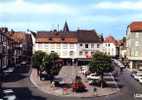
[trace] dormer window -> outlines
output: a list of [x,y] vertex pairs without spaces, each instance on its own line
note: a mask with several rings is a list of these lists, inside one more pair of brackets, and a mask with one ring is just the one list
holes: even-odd
[[49,38],[50,41],[52,41],[52,38]]
[[62,38],[62,41],[66,40],[64,39],[66,38]]

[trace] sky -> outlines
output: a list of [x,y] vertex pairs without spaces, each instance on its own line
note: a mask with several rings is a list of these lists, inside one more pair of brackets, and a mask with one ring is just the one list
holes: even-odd
[[85,29],[90,30],[94,29],[95,30],[99,33],[104,35],[104,37],[111,35],[113,35],[115,38],[120,39],[126,34],[127,27],[131,22],[136,21],[142,21],[142,0],[0,0],[0,27],[8,27],[9,29],[13,29],[16,31],[25,31],[29,29],[33,31],[47,30],[51,30],[58,29],[58,25],[59,25],[59,29],[62,30],[65,22],[67,20],[70,30],[75,31],[78,29]]

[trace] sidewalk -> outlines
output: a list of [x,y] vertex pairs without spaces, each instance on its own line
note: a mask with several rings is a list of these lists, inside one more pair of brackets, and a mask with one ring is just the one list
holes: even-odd
[[[32,71],[30,77],[31,82],[41,91],[48,94],[59,96],[64,96],[71,97],[69,96],[74,97],[91,97],[100,96],[104,96],[116,93],[119,91],[118,88],[103,88],[97,87],[96,86],[97,90],[96,92],[93,92],[93,88],[95,87],[89,85],[86,81],[86,83],[84,83],[87,88],[88,91],[83,93],[78,93],[72,92],[72,89],[70,88],[65,91],[63,91],[63,89],[59,87],[58,88],[56,87],[51,87],[51,85],[49,81],[40,81],[38,74],[37,76],[37,71],[36,69],[32,69]],[[65,76],[67,76],[66,74]]]

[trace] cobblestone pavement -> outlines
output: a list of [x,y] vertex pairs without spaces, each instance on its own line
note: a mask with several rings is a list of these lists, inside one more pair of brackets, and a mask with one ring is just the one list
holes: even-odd
[[[83,97],[87,97],[102,96],[111,94],[115,93],[119,91],[117,87],[113,87],[112,89],[112,87],[104,88],[97,87],[96,86],[97,90],[94,94],[93,88],[94,90],[94,87],[89,85],[89,82],[88,84],[87,80],[84,75],[80,73],[80,68],[77,66],[73,67],[75,66],[64,66],[61,70],[59,74],[56,78],[56,79],[60,79],[60,82],[66,83],[70,84],[74,80],[76,75],[81,76],[82,79],[88,91],[83,93],[76,93],[72,92],[72,89],[70,88],[66,90],[66,94],[68,95],[64,95],[64,91],[63,88],[51,87],[51,84],[47,81],[40,81],[39,78],[36,73],[37,73],[35,69],[33,71],[31,75],[31,79],[35,86],[39,88],[42,91],[49,94],[60,96],[68,96]],[[112,76],[113,75],[109,74],[109,78],[112,78]],[[113,83],[113,81],[115,80],[111,79]]]

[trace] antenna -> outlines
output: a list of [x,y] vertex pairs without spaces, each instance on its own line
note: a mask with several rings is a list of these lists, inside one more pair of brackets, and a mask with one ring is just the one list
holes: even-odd
[[58,31],[59,33],[59,24],[57,25]]

